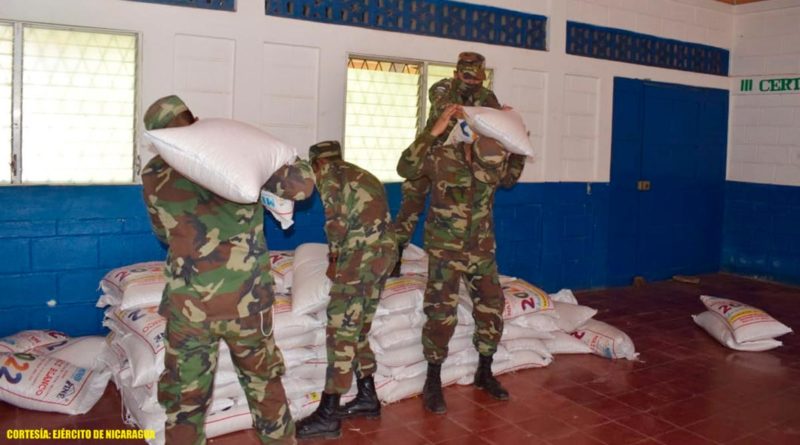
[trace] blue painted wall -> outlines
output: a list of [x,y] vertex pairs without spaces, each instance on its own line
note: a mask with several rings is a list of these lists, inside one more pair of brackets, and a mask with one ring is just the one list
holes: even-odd
[[725,193],[725,206],[722,257],[722,270],[788,283],[800,284],[800,187],[736,182],[727,182]]
[[[93,306],[100,294],[97,289],[99,281],[108,270],[136,262],[163,259],[166,252],[152,234],[141,197],[141,186],[48,187],[0,187],[0,256],[0,336],[26,329],[49,328],[62,330],[72,335],[83,335],[102,332],[102,311]],[[607,184],[548,183],[544,184],[519,184],[515,188],[498,192],[495,211],[500,270],[505,274],[519,276],[552,291],[565,287],[579,289],[604,285],[607,249],[608,189]],[[271,249],[291,249],[304,242],[325,242],[322,206],[317,196],[297,206],[294,227],[283,233],[269,216],[266,226],[268,244]],[[386,184],[392,209],[396,213],[400,200],[399,184]],[[422,229],[420,224],[413,241],[421,245]],[[47,306],[50,300],[55,300],[55,307]]]
[[[54,328],[75,335],[101,333],[102,310],[93,307],[99,295],[98,282],[109,269],[137,262],[164,258],[164,249],[151,234],[141,196],[141,186],[97,187],[0,187],[0,328],[0,337],[23,329]],[[616,275],[614,264],[624,259],[618,247],[626,235],[609,224],[626,209],[613,207],[608,183],[537,183],[516,185],[513,189],[498,191],[495,212],[499,267],[502,273],[523,278],[549,291],[563,288],[582,289],[624,284]],[[727,182],[721,269],[748,275],[755,275],[786,282],[800,283],[800,188]],[[298,204],[294,228],[283,233],[269,216],[266,225],[268,243],[271,249],[291,249],[304,242],[324,242],[322,205],[317,198]],[[392,209],[396,212],[400,199],[399,184],[386,184]],[[414,243],[421,244],[422,232],[420,224],[414,238]],[[47,306],[48,300],[55,300],[55,307]]]

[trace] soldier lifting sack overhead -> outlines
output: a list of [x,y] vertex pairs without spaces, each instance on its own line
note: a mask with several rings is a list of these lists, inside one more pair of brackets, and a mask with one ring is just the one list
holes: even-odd
[[[482,106],[500,109],[501,105],[493,92],[482,85],[486,77],[485,59],[482,55],[474,52],[461,52],[458,57],[458,62],[452,78],[441,79],[429,88],[430,113],[422,134],[428,134],[448,105],[453,104],[468,106]],[[424,210],[425,202],[431,186],[430,180],[423,175],[414,179],[407,178],[401,185],[402,199],[400,208],[396,216],[394,225],[400,252],[392,276],[399,276],[402,251],[408,244],[418,222],[420,213]],[[457,122],[453,120],[448,122],[447,128],[431,142],[432,146],[442,145]]]
[[445,413],[446,408],[441,385],[441,366],[448,354],[448,344],[456,326],[459,283],[464,279],[473,303],[473,317],[476,324],[472,342],[481,356],[474,381],[475,386],[488,392],[493,398],[508,400],[508,393],[494,377],[491,369],[492,361],[503,331],[502,313],[504,298],[499,281],[495,255],[496,247],[492,214],[495,192],[498,187],[512,187],[518,180],[524,167],[525,155],[510,154],[495,140],[478,135],[477,141],[470,143],[461,142],[432,148],[438,139],[452,129],[453,121],[461,115],[460,105],[452,104],[447,106],[428,131],[424,132],[404,151],[397,169],[399,175],[412,181],[424,178],[432,183],[430,207],[426,218],[424,247],[429,256],[429,267],[423,307],[427,320],[423,328],[422,342],[428,369],[423,394],[424,408],[435,413]]

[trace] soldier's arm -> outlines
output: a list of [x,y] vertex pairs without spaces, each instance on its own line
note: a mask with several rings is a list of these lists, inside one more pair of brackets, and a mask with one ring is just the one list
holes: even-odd
[[283,166],[276,171],[264,185],[263,189],[285,199],[297,201],[306,199],[312,195],[314,189],[315,177],[311,165],[306,161],[297,157],[294,162]]
[[329,246],[329,252],[332,257],[337,258],[340,252],[348,230],[346,222],[348,217],[348,214],[342,193],[342,185],[338,176],[334,171],[328,170],[331,174],[321,179],[319,190],[321,198],[323,202],[325,213],[325,223],[324,228]]
[[397,171],[400,176],[407,179],[415,179],[426,175],[425,170],[425,160],[428,156],[429,149],[432,147],[437,138],[443,135],[449,127],[451,120],[461,113],[461,109],[460,105],[454,104],[449,104],[438,118],[430,130],[422,133],[415,140],[402,154],[397,167]]
[[152,229],[154,233],[160,242],[167,244],[167,232],[165,227],[159,216],[157,204],[158,200],[156,193],[156,189],[158,185],[158,172],[152,162],[146,165],[142,171],[143,196]]
[[414,180],[424,176],[423,168],[425,159],[429,150],[436,138],[427,131],[420,134],[412,143],[408,148],[403,151],[397,165],[397,172],[401,177]]
[[500,185],[505,188],[509,188],[517,183],[525,166],[526,156],[512,153],[505,164],[504,171],[500,181]]
[[433,85],[429,90],[428,95],[430,106],[429,116],[425,126],[425,130],[429,131],[448,105],[452,102],[450,95],[451,84],[452,80],[450,79],[443,79]]

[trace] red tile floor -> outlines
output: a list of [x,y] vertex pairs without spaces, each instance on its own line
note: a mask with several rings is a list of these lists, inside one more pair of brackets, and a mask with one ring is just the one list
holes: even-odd
[[[382,419],[344,421],[341,444],[525,444],[576,445],[725,444],[750,445],[800,444],[800,340],[793,333],[782,338],[784,346],[773,351],[757,353],[739,352],[724,348],[693,323],[689,315],[705,310],[698,297],[701,293],[736,299],[763,309],[790,326],[800,329],[800,289],[723,274],[702,275],[700,285],[668,281],[649,283],[641,287],[618,288],[577,293],[580,303],[600,309],[597,318],[619,327],[632,337],[642,361],[613,361],[590,355],[558,356],[548,368],[527,370],[499,377],[513,396],[509,402],[498,402],[469,386],[452,386],[445,390],[449,411],[443,417],[425,412],[418,397],[385,406]],[[92,411],[79,417],[27,411],[0,402],[0,443],[9,443],[5,432],[10,428],[122,428],[120,400],[112,384]],[[251,431],[232,434],[208,441],[217,445],[239,445],[259,443]],[[310,445],[324,441],[305,441]]]

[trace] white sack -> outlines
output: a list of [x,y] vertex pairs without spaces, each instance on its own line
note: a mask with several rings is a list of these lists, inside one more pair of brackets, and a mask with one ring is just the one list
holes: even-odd
[[593,354],[612,359],[623,358],[631,360],[635,360],[639,354],[635,352],[635,346],[629,336],[619,329],[606,323],[597,320],[591,319],[572,334],[574,336],[588,345],[592,350]]
[[562,331],[556,331],[552,333],[553,338],[547,340],[543,340],[543,342],[550,353],[555,355],[560,354],[579,354],[592,353],[592,348],[587,344],[575,337]]
[[597,311],[598,310],[582,305],[558,302],[553,302],[559,317],[556,321],[556,325],[563,331],[568,333],[572,333],[590,319],[596,315]]
[[517,339],[530,338],[545,340],[552,339],[555,331],[541,331],[523,326],[519,326],[506,322],[504,325],[503,333],[501,341],[505,341]]
[[0,338],[0,353],[6,352],[11,353],[22,353],[27,352],[37,347],[41,347],[63,342],[69,338],[66,334],[57,331],[49,330],[26,330],[7,337]]
[[323,322],[309,315],[297,315],[292,312],[292,301],[291,296],[284,294],[276,294],[273,305],[273,318],[274,334],[275,338],[283,340],[288,338],[302,335],[319,329],[325,326]]
[[199,120],[190,126],[145,131],[145,137],[152,142],[156,150],[168,164],[193,181],[220,196],[231,201],[242,203],[258,203],[261,188],[280,167],[294,161],[297,155],[295,148],[279,140],[260,129],[242,122],[227,119],[211,118]]
[[261,190],[260,197],[261,203],[265,208],[280,224],[282,230],[286,230],[294,224],[293,218],[294,206],[294,201],[280,197],[266,190]]
[[503,312],[503,319],[510,319],[529,314],[536,313],[553,317],[558,317],[558,315],[552,301],[547,293],[535,286],[521,279],[501,276],[501,284],[505,300],[505,306]]
[[104,337],[100,336],[86,336],[82,337],[71,338],[49,345],[36,347],[29,352],[34,355],[45,355],[51,358],[60,359],[81,368],[94,369],[103,368],[108,365],[101,359],[109,352],[105,351],[108,347]]
[[529,156],[533,156],[535,152],[522,118],[515,110],[502,110],[486,107],[463,107],[465,118],[469,126],[478,134],[498,140],[508,152]]
[[104,293],[97,302],[96,307],[103,307],[111,305],[124,310],[159,305],[161,301],[163,292],[166,285],[166,278],[164,274],[165,261],[153,261],[129,265],[111,270],[104,276],[100,283],[100,288]]
[[428,257],[423,249],[413,244],[410,244],[404,248],[402,257],[401,268],[401,274],[428,274]]
[[427,277],[423,275],[413,275],[409,274],[394,278],[388,278],[380,297],[380,301],[375,316],[377,317],[400,313],[409,312],[422,309],[422,304],[427,281]]
[[271,273],[275,282],[274,288],[276,293],[285,294],[289,294],[292,286],[293,278],[293,271],[294,253],[291,251],[280,250],[276,251],[270,251],[270,263]]
[[731,349],[742,351],[764,351],[773,349],[782,346],[782,342],[774,339],[764,339],[739,343],[735,339],[725,320],[720,315],[715,312],[709,311],[705,311],[698,315],[692,315],[694,322],[701,327],[714,338],[723,345]]
[[111,373],[109,369],[97,370],[81,368],[62,360],[45,356],[39,357],[23,353],[0,353],[0,369],[4,369],[4,374],[0,381],[0,400],[16,406],[32,410],[72,414],[82,414],[88,412],[95,404],[104,392]]
[[552,300],[564,303],[574,304],[578,304],[578,302],[572,291],[569,289],[562,289],[557,292],[549,295]]
[[319,243],[304,243],[295,250],[293,269],[292,302],[292,313],[299,315],[315,313],[327,307],[330,298],[329,294],[332,284],[325,273],[328,266],[328,245]]
[[104,324],[118,334],[115,338],[115,342],[124,350],[129,362],[133,375],[132,386],[138,386],[156,381],[164,369],[164,339],[166,324],[166,319],[157,313],[157,307],[149,307],[124,311],[120,310],[107,310]]
[[712,311],[720,315],[731,331],[736,342],[741,343],[752,341],[771,339],[792,332],[791,328],[781,323],[762,310],[734,300],[703,295],[700,298],[708,310]]

